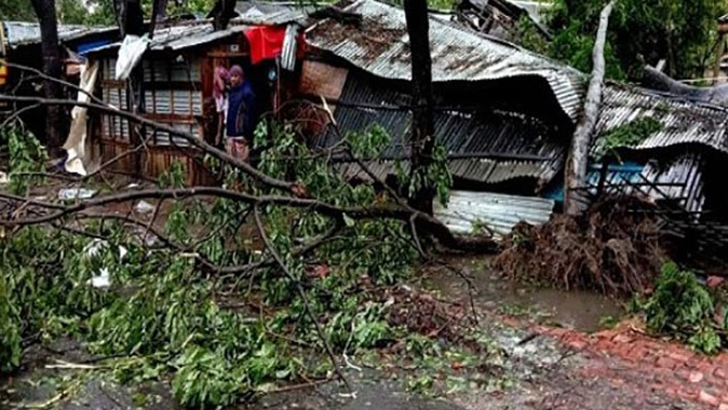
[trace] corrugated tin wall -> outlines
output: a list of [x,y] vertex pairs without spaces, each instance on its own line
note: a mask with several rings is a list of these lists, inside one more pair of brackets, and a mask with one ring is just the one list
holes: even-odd
[[480,229],[491,230],[498,238],[507,235],[515,225],[522,221],[535,225],[539,225],[548,221],[553,211],[555,201],[549,199],[501,194],[485,192],[451,191],[450,200],[446,208],[438,202],[435,203],[434,210],[435,217],[455,232],[463,234],[470,234]]
[[[532,178],[541,183],[549,182],[561,167],[566,146],[566,140],[559,137],[555,130],[535,119],[516,114],[490,111],[479,113],[454,111],[437,111],[434,116],[435,133],[440,143],[444,145],[452,158],[449,164],[451,174],[465,179],[487,183],[497,183],[516,178]],[[360,107],[333,104],[336,121],[342,132],[362,132],[375,125],[382,126],[391,136],[392,144],[382,155],[379,161],[371,161],[369,165],[381,176],[394,172],[394,160],[408,158],[407,138],[411,124],[411,114],[405,110],[395,110],[390,107],[410,103],[407,95],[383,84],[374,83],[368,75],[353,71],[348,74],[340,100]],[[319,149],[334,146],[338,141],[338,136],[332,129],[316,138],[314,143]],[[359,172],[345,163],[340,170],[348,175]]]
[[[195,58],[190,61],[184,60],[170,60],[155,58],[146,58],[143,62],[144,71],[146,115],[157,121],[170,124],[176,129],[196,135],[201,132],[196,118],[202,115],[201,65],[200,59]],[[102,84],[102,96],[104,101],[123,110],[128,110],[125,82],[114,81],[116,58],[102,59],[102,71],[104,80]],[[104,115],[102,119],[102,138],[129,143],[129,125],[127,121],[116,117]],[[148,129],[147,134],[150,138],[149,145],[166,146],[170,145],[187,146],[189,142],[176,136],[172,142],[168,133],[164,132],[153,133]]]

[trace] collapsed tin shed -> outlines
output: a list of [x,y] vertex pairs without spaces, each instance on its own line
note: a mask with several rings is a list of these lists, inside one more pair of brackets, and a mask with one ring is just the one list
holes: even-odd
[[[587,76],[572,68],[498,39],[451,24],[438,16],[430,20],[433,83],[436,101],[435,132],[447,151],[451,173],[465,183],[461,187],[530,196],[541,196],[558,201],[563,196],[562,172],[564,160],[575,122],[580,116]],[[393,173],[395,162],[407,158],[406,140],[411,122],[408,82],[411,74],[406,23],[402,9],[372,0],[359,0],[344,6],[343,11],[361,14],[362,22],[358,27],[330,19],[314,25],[305,32],[310,49],[302,70],[299,94],[313,101],[325,98],[341,132],[358,132],[379,124],[392,136],[393,144],[379,157],[367,162],[381,176]],[[627,85],[607,83],[592,153],[593,170],[587,189],[597,190],[602,159],[598,149],[612,132],[642,117],[653,117],[662,124],[661,129],[638,141],[629,141],[614,149],[622,155],[606,171],[610,186],[629,184],[639,194],[656,201],[673,200],[688,211],[701,212],[707,207],[714,208],[723,202],[724,194],[705,187],[710,184],[705,176],[715,168],[716,158],[723,158],[728,142],[725,133],[726,110]],[[339,140],[324,118],[320,118],[313,144],[321,149],[335,145]],[[354,164],[342,158],[337,165],[347,176],[367,177]],[[629,179],[620,178],[626,174],[618,169],[621,161],[632,161],[635,167]]]

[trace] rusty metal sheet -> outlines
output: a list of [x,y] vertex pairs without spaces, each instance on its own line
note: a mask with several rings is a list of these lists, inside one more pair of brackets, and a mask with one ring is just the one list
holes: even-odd
[[[437,82],[494,80],[526,76],[536,76],[545,80],[549,85],[563,112],[575,121],[580,111],[586,76],[575,69],[501,40],[469,31],[441,19],[430,18],[430,41],[433,81]],[[332,20],[325,20],[306,30],[306,40],[311,46],[328,51],[379,77],[390,79],[407,80],[411,78],[409,43],[404,13],[401,9],[372,0],[358,0],[343,10],[363,15],[363,22],[360,28],[340,24]]]

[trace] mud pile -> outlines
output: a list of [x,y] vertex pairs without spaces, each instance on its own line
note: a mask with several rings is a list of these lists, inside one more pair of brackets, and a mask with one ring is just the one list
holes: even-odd
[[623,296],[641,293],[650,288],[666,257],[666,253],[660,224],[650,216],[651,205],[634,198],[610,198],[595,204],[581,216],[576,218],[565,215],[554,215],[547,224],[537,227],[522,222],[514,228],[512,233],[505,241],[502,253],[495,259],[495,267],[514,280],[535,282],[567,290],[574,289],[595,290],[611,296]]

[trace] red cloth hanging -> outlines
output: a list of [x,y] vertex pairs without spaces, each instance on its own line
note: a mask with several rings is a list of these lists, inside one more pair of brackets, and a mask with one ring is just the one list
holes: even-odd
[[274,27],[260,26],[244,31],[250,45],[250,56],[252,64],[258,64],[260,61],[274,58],[280,54],[282,49],[286,31],[286,27]]

